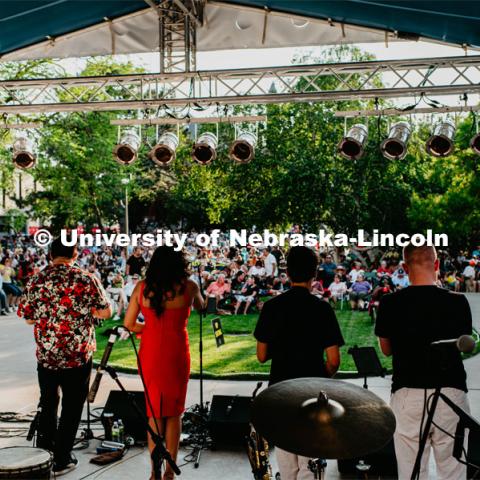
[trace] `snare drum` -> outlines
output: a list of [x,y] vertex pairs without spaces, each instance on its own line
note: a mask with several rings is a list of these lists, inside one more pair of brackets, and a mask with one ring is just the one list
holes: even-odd
[[19,480],[49,480],[53,463],[53,458],[50,452],[39,448],[27,447],[8,447],[0,449],[0,479]]

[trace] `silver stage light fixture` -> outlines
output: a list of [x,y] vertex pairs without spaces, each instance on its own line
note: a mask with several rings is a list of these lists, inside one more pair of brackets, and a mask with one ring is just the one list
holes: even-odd
[[36,156],[34,153],[34,144],[32,140],[28,138],[25,134],[19,134],[16,138],[13,144],[13,162],[16,167],[23,169],[28,169],[34,167],[36,160]]
[[216,150],[218,145],[218,140],[216,135],[210,132],[206,132],[201,135],[200,136],[195,143],[192,150],[192,159],[197,163],[201,165],[207,165],[216,159],[217,154]]
[[449,120],[445,120],[436,124],[431,135],[426,144],[426,149],[428,153],[436,157],[446,157],[452,153],[454,146],[454,140],[456,128],[453,122]]
[[381,152],[384,157],[391,160],[399,160],[404,158],[407,153],[407,146],[411,132],[409,124],[406,122],[397,122],[390,129],[388,137],[381,143]]
[[348,132],[338,145],[338,153],[348,160],[355,160],[360,158],[363,156],[368,138],[368,127],[362,124],[354,124],[348,131]]
[[137,159],[138,155],[138,150],[140,146],[141,141],[140,137],[135,130],[130,129],[124,132],[120,139],[120,142],[114,147],[113,154],[114,158],[119,164],[126,165],[133,163]]
[[478,133],[474,136],[473,136],[470,142],[470,146],[474,153],[475,153],[478,155],[480,155],[480,133]]
[[229,152],[230,158],[235,161],[239,163],[248,163],[254,158],[255,154],[255,149],[257,142],[257,136],[254,134],[246,131],[242,131],[238,136],[231,146]]
[[157,143],[150,152],[149,155],[152,161],[158,165],[163,166],[168,165],[174,161],[176,157],[176,150],[179,144],[179,139],[177,135],[171,132],[164,132],[158,139]]

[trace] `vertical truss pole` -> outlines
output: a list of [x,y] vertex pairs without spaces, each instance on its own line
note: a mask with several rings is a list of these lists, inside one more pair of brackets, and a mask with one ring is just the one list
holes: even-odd
[[196,22],[190,17],[193,6],[193,0],[181,3],[177,0],[164,0],[158,5],[159,17],[159,28],[160,70],[161,73],[167,73],[190,72],[195,70],[195,38]]

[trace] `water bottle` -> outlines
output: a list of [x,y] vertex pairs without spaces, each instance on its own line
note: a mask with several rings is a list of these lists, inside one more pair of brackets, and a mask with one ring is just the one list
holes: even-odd
[[120,442],[119,435],[119,425],[117,421],[115,421],[113,425],[112,432],[112,441],[116,442]]
[[119,439],[117,440],[121,443],[124,443],[125,438],[124,433],[124,427],[123,423],[121,419],[119,419],[118,422],[118,435]]

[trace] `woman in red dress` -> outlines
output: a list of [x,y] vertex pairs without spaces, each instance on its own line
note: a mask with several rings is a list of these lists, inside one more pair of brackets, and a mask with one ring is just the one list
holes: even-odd
[[[150,424],[154,431],[158,432],[164,437],[167,449],[175,461],[177,455],[181,430],[181,416],[184,410],[190,370],[190,356],[188,339],[187,324],[192,305],[197,309],[203,309],[204,303],[199,288],[196,283],[190,280],[186,261],[182,252],[175,252],[172,247],[158,247],[155,251],[148,267],[145,280],[138,283],[133,291],[123,325],[133,332],[142,332],[139,355],[139,369],[143,375],[146,389],[146,406]],[[174,478],[173,472],[167,464],[163,480],[169,480]],[[140,310],[145,319],[144,325],[137,322]],[[149,451],[153,450],[154,444],[149,435]]]

